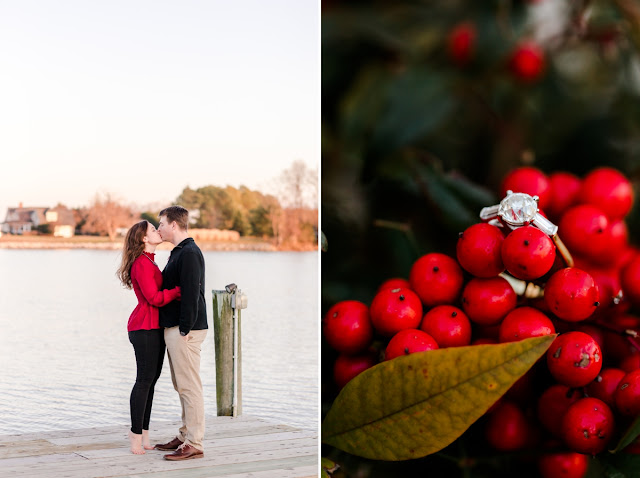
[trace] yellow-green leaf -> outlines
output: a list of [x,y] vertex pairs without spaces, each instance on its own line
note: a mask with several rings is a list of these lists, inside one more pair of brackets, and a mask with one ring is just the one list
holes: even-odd
[[339,467],[337,464],[328,458],[322,456],[321,461],[321,466],[322,478],[330,478],[334,473],[338,471]]
[[422,457],[438,451],[450,444],[489,409],[545,352],[554,340],[555,334],[510,343],[449,348],[411,354],[378,364],[357,376],[344,387],[329,411],[322,425],[322,441],[352,454],[372,459],[396,461]]
[[621,451],[635,440],[640,434],[640,415],[638,415],[633,422],[625,432],[612,452],[613,453],[617,453]]

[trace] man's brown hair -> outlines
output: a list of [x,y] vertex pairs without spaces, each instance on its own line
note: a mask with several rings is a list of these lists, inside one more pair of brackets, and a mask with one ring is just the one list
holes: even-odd
[[181,229],[186,231],[188,228],[188,210],[183,207],[179,206],[171,206],[164,209],[159,213],[159,217],[166,216],[168,222],[170,223],[175,221]]

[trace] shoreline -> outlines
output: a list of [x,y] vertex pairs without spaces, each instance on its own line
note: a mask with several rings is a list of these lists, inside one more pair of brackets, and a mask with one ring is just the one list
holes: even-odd
[[[71,249],[114,250],[120,250],[123,246],[123,239],[111,241],[102,238],[79,236],[70,239],[48,237],[42,238],[28,237],[2,236],[0,240],[0,249],[40,250]],[[278,247],[270,242],[254,239],[241,240],[237,241],[200,241],[196,242],[202,251],[250,251],[273,252],[303,252],[318,251],[317,244],[305,244],[298,247]],[[156,249],[161,250],[171,250],[174,246],[169,243],[162,243]]]

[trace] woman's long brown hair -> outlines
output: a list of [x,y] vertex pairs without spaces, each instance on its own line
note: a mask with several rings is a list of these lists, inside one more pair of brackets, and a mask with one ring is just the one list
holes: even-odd
[[145,246],[143,239],[147,232],[149,221],[143,220],[132,226],[128,231],[125,238],[122,254],[122,259],[121,264],[116,274],[124,286],[129,289],[132,289],[131,272],[132,264],[143,252]]

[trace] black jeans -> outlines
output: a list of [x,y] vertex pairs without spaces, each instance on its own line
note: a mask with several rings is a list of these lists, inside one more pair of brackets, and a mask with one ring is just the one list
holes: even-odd
[[149,330],[138,330],[129,332],[129,339],[134,348],[137,365],[137,372],[136,381],[130,396],[131,430],[134,434],[141,434],[143,429],[148,431],[155,385],[161,373],[165,353],[164,328]]

